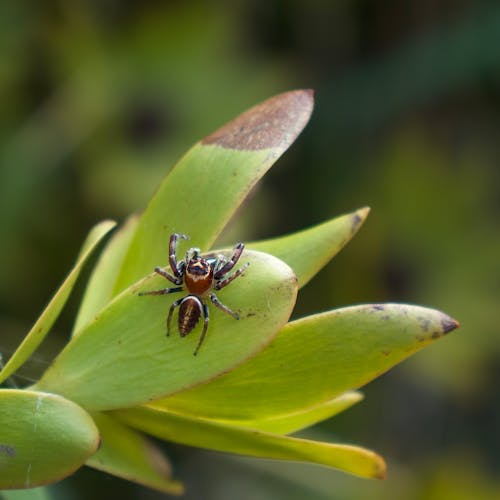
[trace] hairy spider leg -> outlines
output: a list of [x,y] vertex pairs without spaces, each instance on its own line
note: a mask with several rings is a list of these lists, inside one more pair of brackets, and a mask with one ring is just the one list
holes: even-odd
[[169,280],[171,282],[177,285],[181,285],[183,281],[181,277],[175,277],[171,275],[171,274],[159,267],[154,267],[154,272]]
[[227,314],[231,315],[234,319],[238,320],[240,319],[239,315],[221,302],[220,301],[214,293],[210,293],[210,299],[212,303],[220,309]]
[[158,290],[148,291],[139,292],[138,294],[139,296],[150,295],[164,295],[172,293],[175,293],[183,290],[183,287],[173,287],[171,288],[167,288]]
[[231,270],[235,265],[239,259],[243,251],[244,247],[244,243],[238,243],[234,248],[233,254],[230,260],[214,273],[214,279],[218,279]]
[[170,236],[169,245],[169,261],[171,269],[177,279],[182,280],[183,272],[183,266],[178,266],[176,256],[177,245],[178,239],[190,240],[188,235],[178,233],[174,233]]
[[240,268],[227,278],[217,282],[214,286],[215,291],[216,290],[220,290],[226,286],[243,273],[250,264],[251,263],[246,263]]
[[207,332],[209,321],[209,311],[207,306],[203,301],[202,303],[203,308],[204,322],[202,332],[197,346],[193,354],[195,356],[196,356],[203,342]]
[[168,337],[170,334],[170,330],[171,322],[174,310],[180,305],[184,298],[184,297],[181,298],[173,302],[170,307],[169,312],[167,319],[167,323],[166,334]]

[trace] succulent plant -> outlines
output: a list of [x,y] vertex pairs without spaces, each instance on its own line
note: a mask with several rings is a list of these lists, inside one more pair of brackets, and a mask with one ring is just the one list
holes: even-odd
[[[356,233],[370,211],[365,207],[288,236],[257,242],[247,242],[241,260],[251,264],[240,278],[217,294],[239,315],[239,322],[213,307],[206,340],[197,356],[192,356],[199,339],[199,325],[187,336],[165,335],[165,317],[176,296],[172,295],[144,299],[138,293],[167,286],[164,279],[152,270],[157,266],[168,267],[170,234],[179,232],[191,235],[191,242],[179,240],[179,256],[191,246],[199,247],[203,255],[229,255],[230,249],[213,249],[214,242],[254,185],[290,145],[308,122],[313,106],[312,91],[300,90],[280,94],[255,106],[193,146],[169,172],[142,214],[132,216],[110,236],[93,270],[68,343],[34,385],[25,389],[0,389],[0,489],[33,487],[62,479],[84,464],[168,493],[181,493],[184,486],[173,478],[168,459],[146,435],[178,443],[232,453],[274,459],[313,462],[369,478],[385,478],[385,463],[378,454],[357,446],[313,441],[288,435],[347,409],[363,398],[357,389],[414,353],[457,327],[458,323],[444,313],[419,306],[399,304],[368,304],[336,309],[289,321],[299,291]],[[91,230],[73,269],[0,374],[0,383],[12,375],[33,353],[53,325],[88,257],[115,224],[106,220]]]

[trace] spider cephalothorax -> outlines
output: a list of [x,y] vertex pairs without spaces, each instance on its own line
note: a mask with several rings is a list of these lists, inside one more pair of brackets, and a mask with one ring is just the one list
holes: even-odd
[[175,233],[170,236],[169,251],[169,262],[172,274],[159,267],[155,267],[154,271],[178,286],[158,290],[142,292],[138,295],[163,295],[187,290],[188,294],[172,303],[167,318],[167,337],[170,333],[171,321],[175,308],[179,307],[178,328],[181,337],[188,335],[196,326],[202,315],[204,319],[203,329],[197,346],[194,355],[196,355],[205,337],[209,321],[209,312],[205,299],[209,298],[211,302],[223,311],[238,320],[239,315],[220,302],[214,291],[222,289],[243,273],[250,263],[247,263],[230,275],[228,275],[238,261],[244,249],[244,243],[238,243],[234,248],[232,256],[228,259],[221,255],[215,257],[205,258],[201,257],[199,248],[192,248],[187,251],[185,259],[177,264],[176,255],[177,239],[190,239],[186,235]]

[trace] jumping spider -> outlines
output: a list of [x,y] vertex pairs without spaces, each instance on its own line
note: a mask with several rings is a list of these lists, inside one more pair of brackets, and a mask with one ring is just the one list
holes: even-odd
[[172,303],[167,318],[167,336],[170,336],[170,327],[174,310],[179,306],[178,323],[178,329],[181,337],[188,335],[195,327],[203,314],[204,322],[202,332],[194,354],[196,356],[206,335],[209,322],[209,311],[205,299],[208,297],[212,303],[224,312],[239,320],[239,315],[220,302],[214,292],[225,287],[242,274],[249,264],[245,264],[228,277],[228,274],[238,262],[244,248],[244,243],[238,243],[234,248],[232,256],[228,259],[221,255],[215,257],[205,258],[201,257],[199,248],[191,248],[187,251],[185,259],[178,263],[176,257],[177,239],[189,240],[188,235],[174,233],[170,236],[169,247],[169,263],[173,275],[159,267],[155,267],[154,271],[174,284],[180,286],[151,291],[140,292],[139,295],[163,295],[187,290],[188,294]]

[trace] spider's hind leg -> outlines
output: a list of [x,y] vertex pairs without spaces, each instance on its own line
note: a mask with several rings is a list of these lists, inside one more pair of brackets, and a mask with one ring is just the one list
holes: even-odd
[[197,346],[196,349],[193,354],[196,356],[203,342],[207,332],[209,321],[209,311],[207,306],[203,301],[203,310],[204,320],[203,329]]
[[171,322],[174,310],[180,305],[183,300],[183,298],[181,298],[176,301],[173,302],[170,307],[169,312],[166,323],[166,335],[169,336],[170,332]]

